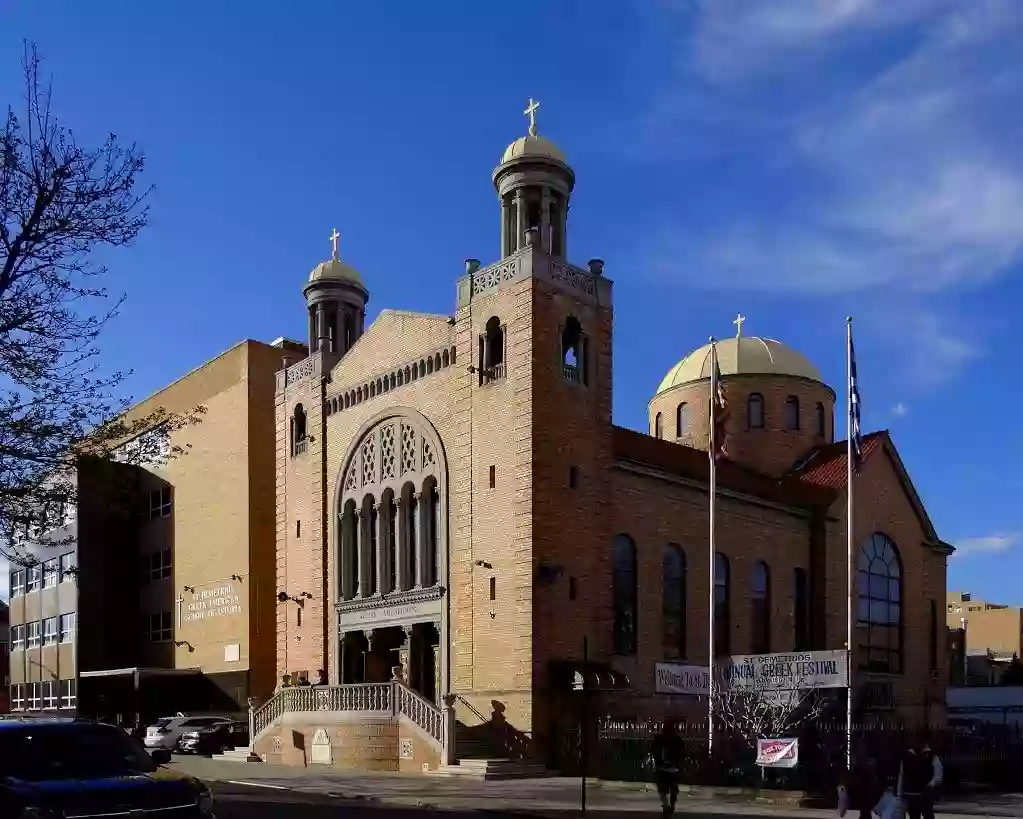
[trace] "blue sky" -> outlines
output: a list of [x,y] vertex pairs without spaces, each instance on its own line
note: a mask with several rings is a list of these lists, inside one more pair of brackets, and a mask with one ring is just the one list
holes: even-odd
[[647,400],[666,370],[710,335],[729,335],[737,311],[748,317],[745,332],[778,338],[807,353],[842,394],[844,315],[855,316],[866,427],[889,427],[943,538],[964,547],[950,563],[950,587],[1022,605],[1023,519],[1014,498],[1023,490],[1023,432],[1014,411],[1021,398],[1017,305],[1023,305],[1020,259],[1023,230],[1023,7],[1017,0],[771,0],[642,0],[615,2],[522,0],[514,9],[480,2],[239,4],[219,2],[43,4],[9,0],[0,11],[0,103],[18,100],[21,38],[35,39],[53,76],[56,111],[85,140],[111,131],[144,147],[153,194],[151,225],[134,247],[111,256],[110,288],[130,297],[104,340],[110,366],[134,370],[126,388],[140,398],[244,338],[304,337],[303,279],[329,252],[328,235],[339,228],[342,257],[360,269],[371,290],[371,314],[386,306],[448,314],[464,257],[493,261],[498,247],[498,208],[489,175],[506,144],[525,132],[524,103],[531,96],[540,99],[539,129],[560,144],[578,174],[570,227],[570,256],[578,264],[600,256],[616,286],[615,421],[645,430]]

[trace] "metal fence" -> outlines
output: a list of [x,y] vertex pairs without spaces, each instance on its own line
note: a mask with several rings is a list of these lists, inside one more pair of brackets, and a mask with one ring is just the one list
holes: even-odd
[[[875,724],[853,726],[853,758],[873,760],[881,778],[894,784],[904,750],[927,741],[940,757],[945,768],[944,787],[948,792],[977,789],[1018,790],[1019,772],[1023,766],[1023,731],[1016,725],[998,726],[935,727]],[[721,725],[715,729],[713,757],[709,757],[707,724],[689,723],[678,726],[685,751],[680,780],[687,785],[739,786],[807,791],[831,795],[845,770],[846,725],[829,723],[808,723],[792,734],[799,739],[799,765],[793,769],[763,770],[755,764],[755,750],[745,738]],[[653,740],[663,728],[659,721],[637,722],[603,718],[592,724],[587,732],[586,767],[588,776],[608,780],[631,781],[652,781],[655,773],[649,762]],[[566,775],[581,775],[582,747],[580,729],[562,729],[557,738],[554,765]]]

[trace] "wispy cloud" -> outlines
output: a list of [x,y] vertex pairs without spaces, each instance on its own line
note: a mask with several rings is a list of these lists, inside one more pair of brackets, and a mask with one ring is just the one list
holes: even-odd
[[964,539],[954,544],[956,549],[955,556],[967,556],[973,554],[981,554],[1002,553],[1014,547],[1019,542],[1019,535],[1015,533],[1000,533],[991,535]]
[[908,413],[908,407],[903,402],[899,402],[893,406],[891,410],[892,415],[898,418],[905,417]]
[[757,176],[746,195],[696,208],[681,231],[675,221],[652,228],[642,253],[647,267],[665,277],[686,277],[708,288],[804,296],[843,296],[861,302],[882,291],[885,300],[868,302],[881,312],[892,297],[902,302],[900,351],[920,385],[932,386],[953,376],[983,352],[977,338],[949,320],[951,291],[984,285],[1010,270],[1023,259],[1023,118],[1017,102],[1023,94],[1023,4],[1015,0],[901,0],[897,4],[884,0],[665,0],[658,8],[676,23],[684,57],[672,82],[663,87],[644,122],[646,139],[673,145],[674,134],[683,132],[685,145],[719,140],[719,152],[752,158],[744,167]]
[[[707,0],[698,4],[695,24],[685,28],[691,63],[653,106],[663,116],[670,116],[675,98],[691,118],[690,129],[733,122],[741,109],[750,129],[764,139],[757,146],[765,162],[784,167],[786,207],[771,207],[766,200],[687,228],[683,239],[673,224],[654,239],[654,263],[659,255],[677,276],[679,257],[694,260],[687,268],[712,286],[826,295],[893,286],[929,295],[956,285],[981,283],[1001,273],[1023,253],[1023,150],[1016,135],[1023,123],[1016,104],[1023,89],[1023,5],[1013,0],[979,0],[969,3],[862,0],[772,0]],[[887,47],[884,37],[903,35],[910,26],[914,35],[898,54],[854,83],[823,74],[817,85],[792,75],[807,70],[803,60],[810,53],[825,66],[840,66],[861,33],[881,51]],[[701,95],[702,112],[693,111],[693,84],[712,85],[717,101]],[[764,126],[764,106],[773,114],[774,131]],[[772,71],[786,76],[775,85],[764,82]],[[783,93],[789,82],[801,82],[798,94]],[[692,8],[692,4],[668,4],[668,9]]]

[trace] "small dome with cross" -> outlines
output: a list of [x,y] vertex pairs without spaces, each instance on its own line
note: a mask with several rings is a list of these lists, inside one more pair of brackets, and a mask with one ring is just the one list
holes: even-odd
[[[722,377],[733,375],[774,375],[791,376],[818,382],[823,381],[819,370],[812,362],[799,352],[774,339],[742,335],[741,327],[746,317],[739,315],[735,321],[739,333],[733,338],[727,338],[716,342],[718,364]],[[679,386],[710,378],[712,373],[711,345],[707,344],[686,356],[671,369],[662,380],[655,394],[660,394]]]
[[564,155],[554,142],[538,134],[536,124],[536,113],[539,109],[540,103],[530,99],[524,113],[530,120],[528,135],[517,139],[506,148],[502,157],[500,164],[504,164],[513,160],[521,158],[535,157],[553,160],[563,164],[567,164]]
[[310,283],[327,280],[349,282],[364,288],[364,284],[361,276],[357,270],[340,260],[338,253],[338,240],[340,235],[335,229],[330,238],[332,245],[332,257],[328,260],[321,263],[310,273],[309,279]]

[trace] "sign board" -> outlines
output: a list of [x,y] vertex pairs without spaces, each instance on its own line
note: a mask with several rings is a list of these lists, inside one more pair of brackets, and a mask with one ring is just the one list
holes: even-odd
[[240,614],[242,610],[242,600],[232,583],[211,588],[197,590],[186,607],[184,622],[190,622]]
[[725,672],[731,688],[757,687],[763,690],[789,690],[846,688],[848,684],[847,663],[847,654],[845,650],[831,650],[806,652],[753,655],[733,655]]
[[756,764],[761,767],[782,768],[795,768],[798,764],[798,739],[792,738],[782,739],[757,739],[757,755]]
[[310,763],[332,765],[332,752],[330,740],[325,729],[319,727],[315,733],[312,742]]
[[[806,652],[753,655],[734,655],[719,666],[725,677],[724,683],[731,689],[756,687],[762,690],[786,690],[847,688],[847,655],[844,649]],[[660,694],[707,695],[709,688],[709,670],[702,666],[660,663],[655,666],[655,691]]]
[[709,678],[708,669],[704,666],[657,663],[655,670],[656,677],[655,690],[659,694],[692,695],[702,695],[706,696],[709,690]]

